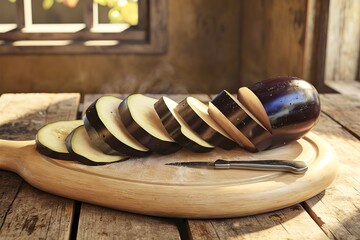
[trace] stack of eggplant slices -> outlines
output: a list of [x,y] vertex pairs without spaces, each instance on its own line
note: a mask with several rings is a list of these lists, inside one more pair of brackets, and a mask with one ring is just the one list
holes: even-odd
[[88,165],[101,165],[133,158],[145,157],[152,153],[164,155],[171,154],[184,148],[197,153],[203,153],[211,151],[216,147],[228,150],[240,147],[252,152],[262,151],[278,147],[300,138],[313,128],[318,120],[320,112],[320,103],[318,94],[315,88],[307,82],[295,77],[277,77],[259,82],[249,87],[242,87],[238,90],[237,97],[224,90],[208,102],[204,103],[193,97],[187,97],[179,103],[165,96],[157,99],[141,94],[130,94],[124,99],[106,95],[99,98],[89,106],[82,120],[66,121],[60,121],[47,124],[40,128],[36,136],[36,148],[40,153],[53,158],[65,160],[75,160]]

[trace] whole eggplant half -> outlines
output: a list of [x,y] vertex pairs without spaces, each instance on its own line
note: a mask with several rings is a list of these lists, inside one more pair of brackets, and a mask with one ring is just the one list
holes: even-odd
[[264,142],[267,142],[268,148],[274,148],[300,138],[312,129],[317,123],[321,111],[320,102],[317,90],[309,83],[299,78],[286,76],[284,77],[277,77],[259,82],[249,87],[249,88],[259,99],[263,105],[270,121],[272,132],[272,137],[264,136]]

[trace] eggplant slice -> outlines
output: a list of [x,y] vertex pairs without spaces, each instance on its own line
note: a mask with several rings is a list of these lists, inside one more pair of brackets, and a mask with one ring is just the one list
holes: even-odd
[[239,101],[248,111],[252,113],[255,118],[270,132],[272,132],[272,129],[270,121],[265,109],[265,108],[259,99],[249,88],[245,87],[241,87],[238,91],[237,97]]
[[147,156],[152,152],[140,143],[127,131],[120,118],[118,107],[123,100],[113,96],[102,96],[89,106],[83,118],[84,124],[88,134],[93,144],[103,151],[105,154],[112,155],[124,155],[136,157],[142,157]]
[[132,94],[122,101],[118,108],[122,122],[130,134],[142,144],[154,152],[165,155],[173,153],[181,149],[181,146],[174,141],[167,132],[155,110],[154,105],[158,100],[141,94]]
[[71,155],[67,149],[65,144],[65,140],[72,130],[77,127],[84,123],[80,120],[75,120],[71,121],[59,121],[51,123],[45,125],[39,129],[36,135],[36,148],[38,152],[49,157],[57,159],[66,160],[72,160]]
[[87,165],[102,165],[122,161],[129,159],[129,157],[120,155],[118,156],[105,154],[94,145],[92,143],[83,124],[73,130],[65,140],[66,146],[68,150],[72,156],[72,159],[80,162]]
[[197,99],[193,97],[188,97],[181,101],[175,109],[182,118],[192,130],[196,132],[199,136],[207,142],[213,145],[224,149],[229,150],[237,146],[237,143],[233,141],[229,135],[209,116],[208,111],[208,106]]
[[208,113],[240,146],[252,152],[261,151],[267,148],[263,144],[263,138],[269,138],[271,134],[258,120],[249,112],[246,109],[238,100],[225,90],[223,90],[209,102],[209,106]]
[[192,151],[200,153],[212,151],[215,147],[207,142],[203,139],[195,132],[191,129],[189,125],[184,121],[175,109],[177,108],[178,104],[171,99],[166,97],[161,97],[155,104],[155,109],[162,123],[169,134],[175,141],[183,147]]

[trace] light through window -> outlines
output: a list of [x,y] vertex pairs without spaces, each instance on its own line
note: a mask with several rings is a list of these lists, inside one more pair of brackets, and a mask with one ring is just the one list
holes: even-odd
[[156,42],[166,43],[166,34],[166,0],[159,0],[151,2],[147,0],[1,0],[0,5],[0,53],[34,53],[38,52],[59,53],[106,52],[112,53],[143,52],[164,52],[165,46]]

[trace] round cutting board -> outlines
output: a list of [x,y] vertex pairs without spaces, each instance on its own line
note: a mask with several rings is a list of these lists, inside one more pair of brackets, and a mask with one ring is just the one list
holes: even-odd
[[[138,213],[157,216],[195,218],[213,218],[234,217],[261,213],[287,207],[305,200],[323,191],[334,179],[337,171],[338,165],[331,148],[323,139],[313,133],[309,133],[304,138],[279,148],[258,153],[252,153],[239,149],[229,151],[217,149],[209,153],[198,154],[183,150],[171,155],[162,156],[153,154],[149,157],[129,160],[103,166],[87,166],[76,162],[51,159],[39,154],[35,149],[34,141],[15,142],[0,140],[0,168],[16,172],[32,185],[47,192],[82,201],[117,209]],[[219,158],[229,160],[247,160],[264,159],[297,160],[305,161],[308,165],[308,171],[302,175],[281,172],[231,169],[204,169],[164,165],[166,163],[180,161],[214,161]]]

